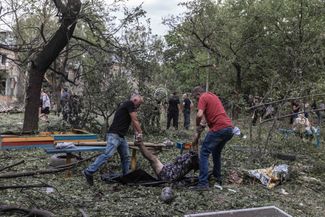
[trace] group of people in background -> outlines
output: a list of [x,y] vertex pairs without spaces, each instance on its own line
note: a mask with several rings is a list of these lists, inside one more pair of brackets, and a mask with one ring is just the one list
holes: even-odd
[[184,125],[184,129],[189,130],[190,126],[190,119],[191,111],[193,107],[193,104],[189,97],[187,93],[183,94],[183,98],[182,103],[178,96],[176,91],[175,91],[171,97],[170,97],[168,101],[167,118],[167,131],[170,127],[171,126],[171,122],[173,123],[173,127],[177,130],[178,129],[179,119],[179,114],[181,110],[183,114]]
[[290,118],[290,124],[292,124],[292,128],[295,132],[299,134],[301,138],[307,137],[307,138],[311,139],[313,138],[313,134],[317,133],[317,132],[322,121],[323,114],[325,109],[325,105],[322,101],[318,106],[316,100],[313,100],[313,104],[312,102],[311,106],[305,98],[301,103],[297,100],[293,100],[291,103],[292,114]]
[[[40,120],[45,120],[43,121],[49,122],[48,116],[50,113],[51,105],[51,101],[49,96],[45,91],[44,89],[41,89],[40,102],[39,116]],[[58,111],[59,114],[62,113],[63,119],[66,120],[67,120],[69,109],[70,93],[69,93],[67,88],[63,88],[60,95],[60,105]]]

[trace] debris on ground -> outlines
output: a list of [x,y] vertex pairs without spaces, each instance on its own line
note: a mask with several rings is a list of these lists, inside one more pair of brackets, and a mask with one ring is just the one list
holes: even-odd
[[284,164],[280,164],[282,165],[273,166],[264,169],[250,170],[248,172],[250,177],[256,178],[256,179],[260,180],[263,185],[270,189],[271,189],[278,185],[288,178],[289,173],[288,172],[288,165]]
[[243,176],[241,172],[234,170],[230,170],[228,175],[228,179],[227,177],[229,183],[234,184],[241,184],[243,181]]

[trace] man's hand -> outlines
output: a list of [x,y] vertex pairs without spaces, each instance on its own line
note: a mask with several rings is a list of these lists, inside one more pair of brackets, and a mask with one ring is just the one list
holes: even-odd
[[200,124],[200,125],[196,127],[196,133],[198,134],[202,133],[205,128],[205,126]]
[[135,138],[135,142],[140,143],[143,141],[143,135],[140,133],[136,133]]
[[134,145],[139,147],[141,145],[142,141],[136,141],[135,139],[134,144]]

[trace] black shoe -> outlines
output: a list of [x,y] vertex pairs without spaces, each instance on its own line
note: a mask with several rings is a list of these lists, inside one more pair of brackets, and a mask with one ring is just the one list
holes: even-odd
[[190,190],[199,191],[208,191],[210,189],[208,185],[198,185],[190,187]]
[[213,184],[217,184],[221,186],[222,186],[222,181],[219,179],[215,177],[211,174],[209,177],[209,183],[213,185]]
[[86,179],[87,183],[91,186],[95,185],[94,184],[93,177],[93,175],[87,173],[86,170],[83,170],[82,173]]

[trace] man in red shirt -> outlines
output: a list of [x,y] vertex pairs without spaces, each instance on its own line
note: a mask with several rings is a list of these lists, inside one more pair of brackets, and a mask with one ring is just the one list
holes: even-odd
[[199,86],[194,88],[192,92],[192,96],[197,99],[198,103],[198,110],[196,118],[197,133],[196,136],[202,132],[207,123],[209,130],[202,144],[200,151],[200,168],[199,181],[198,185],[193,188],[199,190],[206,190],[209,188],[208,177],[208,171],[209,165],[208,163],[209,155],[212,154],[214,166],[213,167],[213,175],[216,180],[218,185],[222,185],[221,176],[221,152],[227,141],[231,139],[233,135],[233,127],[232,122],[227,115],[220,99],[214,94],[210,92],[206,92],[202,87]]

